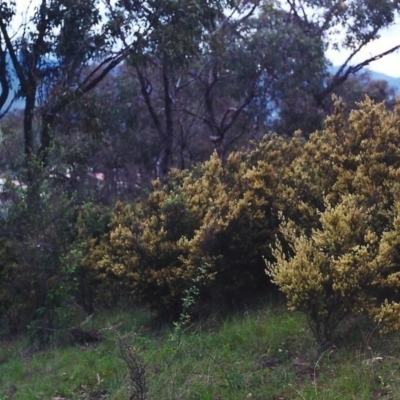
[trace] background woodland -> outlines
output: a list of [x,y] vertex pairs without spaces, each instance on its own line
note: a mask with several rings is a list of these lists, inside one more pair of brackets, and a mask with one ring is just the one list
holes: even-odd
[[[68,328],[71,319],[130,300],[149,308],[159,320],[175,321],[185,315],[198,315],[210,304],[238,304],[278,287],[285,293],[290,308],[304,312],[319,343],[328,343],[340,323],[349,316],[362,314],[379,323],[384,332],[400,328],[399,278],[399,176],[400,109],[395,90],[384,81],[374,80],[362,68],[398,49],[400,45],[356,64],[354,57],[386,27],[393,24],[400,9],[400,1],[212,1],[204,0],[174,1],[42,0],[20,27],[15,28],[16,2],[0,1],[0,166],[1,170],[0,217],[0,335],[28,332],[42,344],[50,342],[54,332]],[[325,55],[329,47],[351,50],[351,57],[334,71]],[[17,101],[23,109],[12,107]]]

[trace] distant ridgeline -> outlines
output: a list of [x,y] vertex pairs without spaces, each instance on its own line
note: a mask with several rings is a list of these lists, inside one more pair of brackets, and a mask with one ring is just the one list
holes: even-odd
[[376,80],[384,80],[388,82],[389,86],[390,86],[396,89],[396,93],[400,96],[400,77],[395,78],[382,73],[376,72],[369,70],[369,71],[371,75],[371,79]]
[[[373,80],[382,80],[387,82],[389,86],[394,88],[396,90],[396,94],[400,96],[400,77],[396,78],[379,72],[374,71],[368,68],[363,68],[362,70],[357,73],[357,75],[359,75],[366,72],[369,72],[372,81]],[[329,68],[329,72],[332,74],[336,73],[339,68],[338,66],[333,66]],[[399,75],[400,73],[400,68],[399,70]]]
[[[364,68],[357,74],[361,74],[365,72],[369,72],[372,80],[380,80],[387,81],[390,87],[393,87],[396,91],[396,92],[400,97],[400,77],[396,78],[382,73],[376,72],[367,68]],[[5,107],[9,105],[9,102],[14,98],[14,93],[18,88],[18,81],[15,77],[11,77],[11,83],[9,101]],[[11,110],[19,109],[23,109],[25,103],[23,99],[16,99],[12,105]],[[335,66],[329,67],[329,72],[332,74],[336,73],[339,67]]]

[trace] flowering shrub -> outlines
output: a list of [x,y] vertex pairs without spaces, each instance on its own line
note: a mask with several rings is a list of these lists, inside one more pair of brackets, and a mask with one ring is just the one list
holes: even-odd
[[297,215],[284,210],[280,230],[281,240],[277,241],[273,251],[275,261],[267,260],[267,273],[287,296],[289,308],[299,310],[305,313],[318,340],[329,340],[340,321],[349,314],[365,313],[382,325],[382,332],[400,328],[400,307],[397,294],[399,283],[398,207],[400,160],[400,130],[400,102],[393,112],[386,111],[383,104],[375,104],[367,99],[358,110],[353,111],[347,121],[344,116],[343,105],[339,104],[334,115],[327,119],[325,129],[311,136],[297,162],[295,170],[306,169],[301,186],[306,187],[307,196],[303,198],[304,205],[297,208]]
[[[172,171],[166,184],[155,181],[153,189],[144,202],[133,204],[118,203],[113,210],[108,235],[90,247],[89,255],[94,269],[102,276],[129,288],[135,299],[148,304],[158,314],[175,316],[181,312],[182,299],[191,291],[214,299],[221,295],[240,300],[264,287],[272,280],[286,294],[289,308],[305,312],[316,337],[321,343],[330,339],[339,323],[350,314],[366,314],[382,326],[382,332],[400,328],[400,306],[398,302],[400,247],[399,237],[400,223],[399,181],[400,173],[400,102],[391,112],[367,99],[347,117],[342,103],[337,101],[335,112],[326,120],[324,129],[304,140],[299,131],[290,139],[268,135],[250,151],[233,153],[224,162],[215,154],[206,162],[188,171]],[[268,266],[266,276],[263,256]]]
[[158,314],[175,315],[180,312],[183,297],[195,282],[199,289],[199,296],[233,296],[240,292],[248,295],[258,289],[263,288],[268,281],[265,276],[262,255],[269,251],[268,244],[277,219],[273,217],[273,197],[279,174],[264,161],[259,163],[257,168],[249,169],[247,156],[243,153],[231,154],[224,165],[215,153],[208,162],[199,165],[191,171],[172,171],[169,181],[164,186],[158,181],[154,182],[154,189],[145,202],[135,205],[118,203],[113,212],[109,236],[100,245],[93,248],[93,253],[98,255],[97,269],[107,276],[116,277],[130,288],[134,298],[147,304]]

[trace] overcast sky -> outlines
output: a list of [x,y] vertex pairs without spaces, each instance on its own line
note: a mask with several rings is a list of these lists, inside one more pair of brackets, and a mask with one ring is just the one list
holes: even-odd
[[[362,61],[375,55],[383,52],[399,44],[400,44],[400,19],[398,23],[383,31],[380,39],[369,44],[358,56],[353,62],[353,63]],[[370,64],[370,69],[395,77],[400,77],[400,51],[396,52]],[[328,57],[335,66],[341,65],[348,56],[348,54],[344,52],[338,52],[328,51]],[[17,0],[17,6],[20,12],[25,12],[29,6],[33,10],[33,4],[37,4],[39,0]]]
[[[356,62],[360,62],[371,57],[384,52],[395,46],[400,44],[400,20],[398,19],[397,23],[386,29],[381,31],[381,38],[371,43],[363,49],[357,57],[353,59],[353,64]],[[400,77],[400,50],[370,64],[369,69],[386,74],[393,77]],[[345,61],[349,53],[328,51],[328,58],[332,61],[335,66],[340,65]]]

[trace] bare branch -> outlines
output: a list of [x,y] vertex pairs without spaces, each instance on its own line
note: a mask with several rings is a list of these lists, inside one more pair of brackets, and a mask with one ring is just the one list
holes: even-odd
[[[206,117],[199,115],[189,110],[185,109],[181,108],[183,109],[176,109],[176,111],[185,113],[196,118],[197,119],[201,120],[206,123],[209,124],[209,122]],[[218,127],[218,125],[214,125],[214,127]]]
[[304,20],[307,24],[309,23],[307,14],[306,13],[304,7],[302,3],[302,0],[299,0],[299,6],[302,12]]
[[395,46],[388,50],[384,52],[369,58],[360,63],[353,66],[346,67],[351,60],[359,51],[365,44],[361,45],[355,50],[352,53],[345,62],[339,69],[333,77],[330,84],[320,93],[316,97],[318,104],[322,105],[324,99],[338,86],[345,81],[346,81],[349,76],[356,73],[366,66],[373,62],[382,58],[400,49],[400,45]]
[[[291,1],[292,0],[287,0],[288,5],[289,4],[291,12],[292,12],[295,17],[299,20],[301,20],[301,18],[298,14],[296,5],[295,0]],[[304,13],[304,8],[303,11]]]
[[136,67],[135,67],[141,88],[141,92],[148,110],[155,126],[158,134],[162,138],[164,135],[161,122],[155,110],[151,101],[150,94],[147,89],[148,85],[148,81],[145,77],[143,73],[137,65]]
[[15,101],[17,97],[15,94],[12,100],[11,100],[9,104],[5,110],[5,111],[0,114],[0,119],[4,118],[5,116],[6,115],[7,115]]
[[207,62],[206,62],[204,66],[195,74],[188,74],[194,77],[181,85],[179,85],[177,84],[175,88],[176,88],[176,92],[178,92],[182,89],[189,85],[200,78],[204,70],[211,64],[211,60]]
[[18,78],[22,91],[26,92],[28,88],[27,85],[27,81],[25,77],[21,66],[18,60],[15,50],[13,46],[10,38],[8,34],[5,22],[2,15],[0,13],[0,29],[4,38],[6,46],[12,62],[14,68]]
[[235,109],[234,110],[231,118],[228,124],[224,126],[222,126],[224,135],[229,129],[230,129],[240,114],[246,106],[250,104],[250,103],[253,99],[255,94],[254,89],[253,87],[248,93],[246,97],[240,106]]
[[234,22],[238,22],[236,23],[240,24],[242,23],[252,16],[259,5],[259,1],[255,1],[252,8],[250,9],[248,13],[243,16],[243,17],[236,21]]
[[229,148],[231,146],[246,133],[246,129],[248,124],[248,121],[246,121],[243,125],[241,131],[225,144],[224,149],[225,154],[226,152]]
[[[7,54],[6,50],[3,50],[3,49],[0,41],[0,83],[2,90],[0,97],[0,110],[1,110],[7,101],[9,94],[10,89],[9,84],[7,77],[6,68],[7,64],[6,59]],[[0,115],[0,119],[6,114],[2,113],[4,114]],[[9,108],[5,111],[7,112]],[[0,39],[1,41],[1,36]]]
[[42,2],[39,11],[40,15],[40,19],[37,28],[38,35],[36,40],[33,45],[32,50],[32,58],[28,76],[28,79],[31,85],[37,85],[36,78],[36,73],[35,75],[37,65],[37,61],[40,59],[42,48],[44,44],[44,39],[48,28],[47,13],[47,9],[46,0],[42,0]]
[[321,36],[329,27],[329,25],[331,21],[335,14],[335,11],[338,11],[343,10],[340,7],[341,2],[339,1],[333,5],[332,6],[332,7],[327,10],[324,15],[324,20],[318,31],[318,32]]

